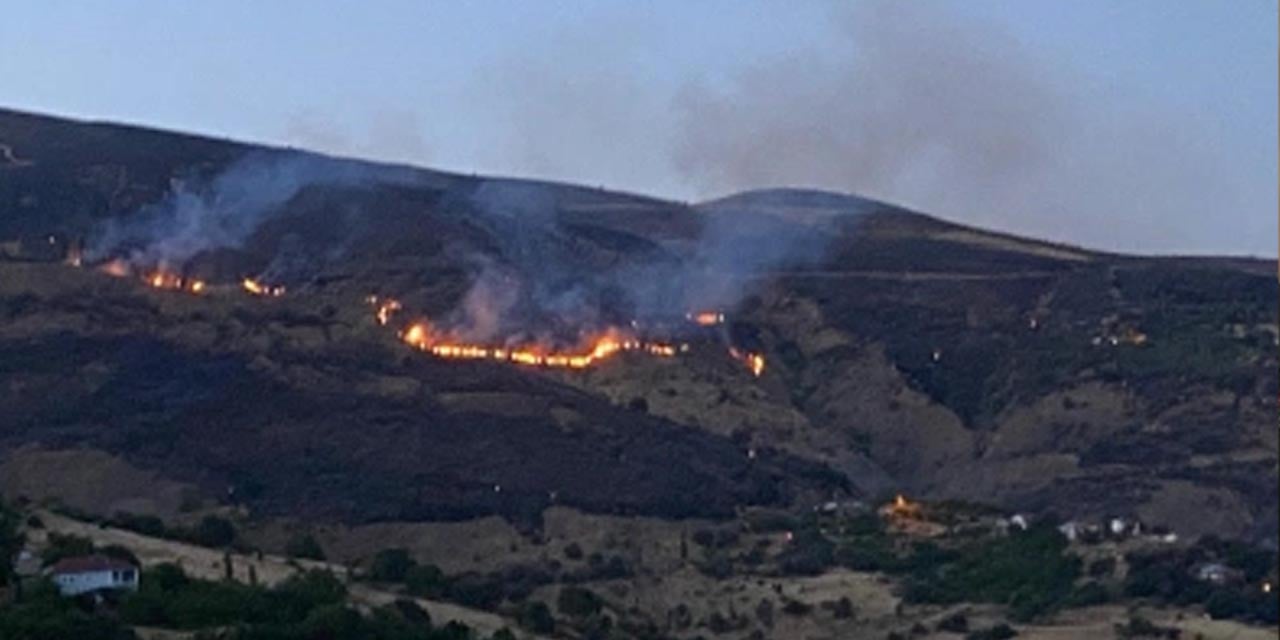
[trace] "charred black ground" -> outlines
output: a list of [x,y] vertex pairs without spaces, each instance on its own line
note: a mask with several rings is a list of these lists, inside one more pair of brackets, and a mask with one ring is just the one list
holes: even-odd
[[[553,501],[599,512],[716,516],[750,503],[780,505],[890,489],[1054,511],[1064,517],[1132,515],[1179,530],[1275,541],[1276,531],[1276,282],[1272,264],[1250,260],[1116,256],[986,232],[855,197],[795,190],[753,192],[696,206],[567,185],[483,178],[360,163],[151,130],[0,112],[0,138],[25,164],[0,167],[0,269],[2,441],[8,452],[31,443],[100,448],[268,513],[353,520],[441,519],[496,512],[527,521]],[[366,294],[394,295],[413,311],[439,319],[457,311],[485,272],[518,279],[524,288],[502,321],[564,325],[680,315],[698,300],[727,313],[731,340],[764,351],[771,364],[760,380],[701,356],[664,365],[623,359],[606,371],[572,379],[492,364],[445,363],[408,351],[367,318]],[[114,220],[127,220],[186,185],[208,181],[251,156],[324,167],[355,179],[305,181],[236,243],[199,250],[180,266],[216,285],[232,286],[247,274],[267,274],[290,288],[287,299],[266,302],[228,293],[197,300],[57,264]]]

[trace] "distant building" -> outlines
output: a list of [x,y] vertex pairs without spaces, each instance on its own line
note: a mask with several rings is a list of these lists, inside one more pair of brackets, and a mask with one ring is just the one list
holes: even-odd
[[1058,531],[1064,535],[1068,541],[1073,541],[1082,536],[1085,531],[1083,525],[1076,521],[1069,521],[1058,526]]
[[72,596],[104,590],[136,590],[138,585],[138,568],[128,561],[101,555],[91,555],[68,558],[58,561],[49,571],[49,575],[63,596]]
[[14,561],[13,566],[13,570],[16,575],[23,578],[36,576],[40,574],[41,560],[37,554],[28,549],[22,549]]
[[1193,568],[1192,573],[1197,580],[1214,584],[1224,584],[1237,581],[1242,577],[1241,573],[1236,570],[1219,563],[1204,563]]

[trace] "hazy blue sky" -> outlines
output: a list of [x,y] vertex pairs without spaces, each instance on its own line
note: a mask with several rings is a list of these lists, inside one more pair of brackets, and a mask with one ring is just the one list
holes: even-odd
[[1275,0],[967,1],[918,3],[650,2],[159,2],[45,2],[7,5],[0,28],[0,105],[89,118],[116,120],[465,171],[552,178],[694,200],[757,186],[808,185],[862,193],[917,207],[953,219],[1102,248],[1148,252],[1226,252],[1275,256],[1277,244],[1277,8]]

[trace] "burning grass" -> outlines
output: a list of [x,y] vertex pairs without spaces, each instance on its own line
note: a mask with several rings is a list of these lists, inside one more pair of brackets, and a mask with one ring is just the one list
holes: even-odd
[[561,350],[538,344],[527,344],[512,346],[491,346],[461,342],[446,333],[437,332],[428,322],[421,321],[412,324],[400,334],[402,340],[411,346],[441,358],[456,359],[491,360],[522,365],[552,368],[585,369],[622,352],[635,352],[663,358],[673,358],[680,351],[687,350],[687,346],[641,340],[615,329],[609,329],[575,347]]

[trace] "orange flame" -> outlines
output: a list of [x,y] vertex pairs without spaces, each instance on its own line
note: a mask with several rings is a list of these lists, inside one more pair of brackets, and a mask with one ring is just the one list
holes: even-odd
[[284,295],[285,291],[285,287],[281,286],[266,285],[253,278],[244,278],[241,283],[244,290],[253,295],[268,297],[278,297]]
[[206,282],[193,278],[188,279],[168,271],[158,270],[146,276],[144,280],[149,286],[159,289],[185,291],[195,294],[199,294],[205,292]]
[[402,309],[402,305],[398,300],[391,298],[380,298],[375,295],[371,295],[366,298],[366,301],[377,306],[375,316],[379,325],[384,326],[388,325],[392,314]]
[[445,335],[439,334],[427,322],[416,322],[400,334],[403,341],[413,347],[441,358],[454,359],[489,360],[549,368],[580,369],[587,368],[623,351],[636,351],[664,358],[675,357],[677,347],[665,343],[640,341],[623,337],[618,331],[612,329],[584,343],[583,347],[576,350],[563,352],[551,351],[541,345],[526,345],[514,347],[498,347],[457,342]]
[[131,273],[131,269],[128,263],[121,259],[117,258],[99,266],[98,270],[108,275],[115,277],[126,277]]
[[756,353],[742,351],[734,347],[730,347],[729,350],[731,357],[744,363],[755,377],[760,377],[765,369],[765,359],[763,355]]
[[724,323],[725,317],[723,313],[708,311],[686,314],[686,318],[695,323],[701,326],[714,326]]

